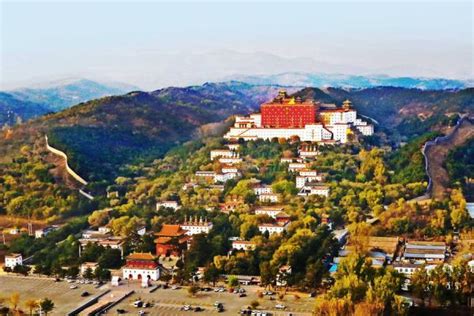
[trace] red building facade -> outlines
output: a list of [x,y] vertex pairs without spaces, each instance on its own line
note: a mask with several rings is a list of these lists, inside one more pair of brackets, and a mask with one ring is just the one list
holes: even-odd
[[315,123],[316,121],[317,110],[318,106],[311,100],[302,101],[301,98],[289,98],[285,91],[280,91],[279,95],[272,101],[261,105],[261,117],[262,121],[261,123],[263,127],[282,128],[303,128],[305,125]]

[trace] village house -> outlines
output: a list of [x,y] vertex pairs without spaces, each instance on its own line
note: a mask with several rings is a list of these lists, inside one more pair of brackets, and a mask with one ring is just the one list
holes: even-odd
[[299,189],[303,188],[307,183],[316,182],[317,182],[323,179],[322,178],[321,176],[303,176],[299,175],[301,176],[296,176],[295,186]]
[[419,241],[410,241],[405,244],[404,258],[407,259],[419,260],[434,261],[444,261],[446,257],[446,244],[443,242]]
[[323,196],[328,197],[330,192],[329,187],[322,183],[315,182],[311,182],[309,183],[305,183],[305,184],[301,189],[298,194],[300,196],[320,195]]
[[260,202],[264,202],[277,203],[279,200],[279,195],[276,193],[263,193],[259,195],[258,194],[258,199]]
[[19,265],[23,265],[23,259],[21,254],[19,253],[13,253],[5,255],[5,259],[4,264],[5,267],[13,269],[15,266]]
[[287,223],[264,223],[259,225],[258,228],[259,230],[263,235],[267,230],[270,235],[275,234],[279,234],[283,233],[287,229],[289,222],[285,222]]
[[207,234],[209,233],[213,226],[212,222],[208,222],[206,217],[204,220],[201,216],[199,219],[195,216],[194,220],[190,217],[187,221],[185,217],[185,221],[184,223],[180,225],[181,229],[185,230],[187,235],[189,236],[202,233]]
[[242,163],[242,158],[236,157],[223,157],[218,159],[221,164],[223,164],[231,165],[238,164]]
[[224,183],[230,180],[235,179],[241,176],[242,175],[238,172],[229,172],[225,173],[221,173],[215,174],[214,181],[215,182],[219,182]]
[[215,177],[216,173],[213,171],[196,171],[195,174],[195,176],[199,178],[203,178],[207,180],[211,180],[213,181]]
[[288,164],[293,162],[294,160],[295,159],[290,157],[288,158],[283,157],[280,159],[280,163],[282,164],[284,163],[288,163]]
[[54,226],[49,226],[39,229],[35,230],[35,238],[41,238],[46,236],[51,232],[56,230],[60,227],[57,225],[52,225]]
[[175,210],[175,211],[179,209],[180,207],[179,203],[176,201],[166,200],[168,201],[164,201],[158,202],[156,204],[156,208],[157,212],[160,208],[169,208]]
[[293,172],[304,169],[307,167],[306,163],[300,162],[293,162],[288,165],[288,170],[289,172]]
[[231,143],[229,144],[224,145],[230,150],[235,151],[237,151],[239,149],[240,145],[241,144],[235,143]]
[[231,158],[238,157],[238,153],[232,150],[228,149],[218,149],[214,150],[211,150],[210,153],[210,159],[212,160],[216,160],[214,159],[224,157],[228,158]]
[[257,184],[253,186],[253,190],[256,196],[257,195],[268,194],[272,194],[273,192],[273,190],[271,186],[269,185],[261,184]]
[[90,269],[91,272],[94,273],[98,266],[99,266],[97,262],[85,262],[81,264],[79,268],[80,268],[80,275],[84,276],[87,270]]
[[255,210],[255,215],[267,215],[275,219],[277,214],[278,214],[283,211],[283,207],[277,206],[273,206],[269,207],[260,207],[256,209]]
[[228,165],[223,165],[221,169],[221,172],[225,174],[226,173],[238,173],[239,171],[239,170],[236,166]]
[[256,243],[251,241],[240,240],[236,240],[232,242],[232,249],[239,250],[244,250],[248,251],[251,250],[255,250],[256,246]]
[[184,230],[178,225],[163,224],[163,225],[160,231],[154,235],[157,237],[154,242],[156,246],[156,256],[163,256],[168,257],[170,256],[179,257],[186,248],[189,238],[186,234],[186,231]]
[[147,284],[151,280],[155,281],[159,279],[160,275],[160,269],[155,257],[150,253],[131,253],[126,259],[126,265],[122,268],[123,272],[123,279],[134,280],[142,280],[142,284]]
[[298,149],[298,153],[301,158],[313,158],[319,155],[321,153],[318,151],[318,147],[315,145],[303,145]]

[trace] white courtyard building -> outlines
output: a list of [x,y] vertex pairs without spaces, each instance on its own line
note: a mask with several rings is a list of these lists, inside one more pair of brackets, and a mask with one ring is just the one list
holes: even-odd
[[287,229],[289,222],[285,222],[287,223],[270,223],[260,224],[258,227],[259,230],[263,235],[267,230],[270,235],[275,234],[280,234]]
[[176,201],[166,200],[168,201],[161,201],[156,203],[156,210],[158,210],[161,208],[169,208],[174,210],[178,210],[180,207],[179,203]]
[[328,197],[330,192],[330,191],[329,187],[323,184],[319,183],[306,183],[301,189],[298,195],[301,196],[318,195]]
[[196,216],[193,221],[192,217],[187,220],[185,218],[185,222],[182,224],[180,224],[181,229],[185,230],[187,235],[191,236],[192,235],[204,233],[204,234],[208,234],[212,228],[213,226],[212,222],[207,221],[207,219],[199,218],[199,221]]
[[269,194],[273,193],[273,190],[271,186],[270,185],[258,184],[254,186],[253,189],[254,192],[256,196],[263,194]]
[[5,255],[5,261],[4,266],[12,269],[16,266],[18,265],[22,265],[23,264],[22,255],[18,253],[13,253],[11,254]]
[[264,202],[277,203],[279,200],[279,195],[275,193],[263,193],[259,195],[258,194],[258,199],[260,202]]
[[276,218],[277,214],[278,214],[283,211],[283,208],[281,207],[261,207],[256,209],[255,210],[255,215],[268,215],[269,217]]
[[211,150],[210,153],[210,159],[212,160],[216,160],[214,159],[224,157],[229,158],[238,157],[238,153],[235,152],[235,151],[228,149],[218,149],[214,150]]
[[246,251],[250,250],[254,250],[256,247],[256,243],[251,241],[240,240],[236,240],[232,242],[232,249],[239,250],[246,250]]

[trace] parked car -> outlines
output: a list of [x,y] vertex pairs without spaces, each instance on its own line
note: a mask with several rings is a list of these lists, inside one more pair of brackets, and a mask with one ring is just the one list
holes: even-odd
[[73,284],[73,285],[70,286],[70,289],[77,289],[78,287],[77,286]]
[[276,304],[275,307],[277,309],[282,309],[282,310],[286,308],[286,306],[282,304]]
[[117,311],[117,314],[123,314],[127,313],[127,311],[123,309],[117,309],[116,313]]
[[202,308],[198,306],[194,308],[194,312],[198,312],[203,311],[203,308]]
[[244,293],[241,293],[240,292],[239,297],[245,297],[248,296]]
[[138,315],[144,315],[147,313],[143,310],[140,310],[138,313]]
[[140,300],[138,300],[134,302],[133,301],[132,305],[137,308],[139,308],[143,306],[143,302]]
[[83,291],[85,292],[81,293],[81,297],[86,297],[90,295],[90,293],[86,291]]
[[185,305],[180,309],[184,311],[188,311],[192,310],[192,307],[190,305]]

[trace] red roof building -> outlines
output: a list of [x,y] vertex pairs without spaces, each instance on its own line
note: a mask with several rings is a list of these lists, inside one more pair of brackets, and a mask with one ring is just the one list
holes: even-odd
[[190,237],[186,235],[186,231],[181,228],[180,225],[174,225],[164,224],[160,232],[159,232],[154,235],[158,238],[155,239],[156,249],[156,256],[181,256],[182,251],[186,249],[189,238]]
[[288,97],[286,91],[282,90],[277,97],[270,102],[265,103],[261,105],[261,123],[263,127],[282,128],[303,128],[308,124],[312,124],[316,122],[316,118],[318,106],[311,100],[302,101],[301,98]]

